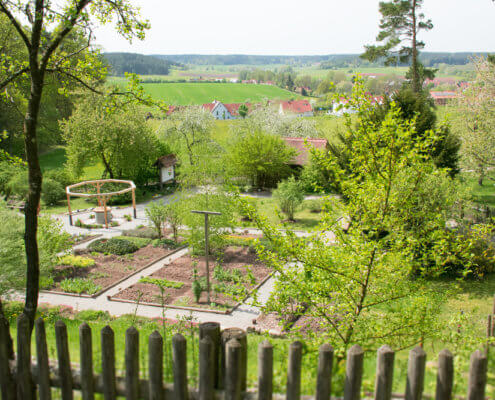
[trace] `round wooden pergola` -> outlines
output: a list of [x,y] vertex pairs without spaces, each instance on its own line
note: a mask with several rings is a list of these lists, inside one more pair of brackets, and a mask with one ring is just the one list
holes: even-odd
[[[104,208],[105,226],[108,230],[107,205],[107,201],[110,197],[130,192],[132,192],[132,202],[134,218],[135,220],[137,217],[135,194],[136,187],[133,181],[113,179],[102,179],[100,180],[96,180],[86,181],[67,186],[66,189],[70,225],[73,225],[71,205],[70,202],[71,197],[93,198],[97,198],[98,206]],[[101,187],[107,183],[118,183],[127,185],[129,186],[119,191],[107,192],[101,192]],[[73,192],[73,189],[87,185],[91,185],[96,189],[96,193]]]

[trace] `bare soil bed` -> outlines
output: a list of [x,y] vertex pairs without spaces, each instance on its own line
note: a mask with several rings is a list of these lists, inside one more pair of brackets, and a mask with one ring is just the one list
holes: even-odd
[[255,251],[246,246],[228,246],[225,250],[221,263],[210,256],[211,300],[213,304],[206,304],[206,292],[202,292],[199,303],[195,302],[192,286],[193,280],[193,268],[197,269],[198,277],[204,277],[206,273],[204,257],[195,257],[187,255],[175,260],[150,276],[151,278],[165,279],[169,281],[184,283],[181,288],[165,288],[162,296],[160,287],[153,283],[137,283],[117,294],[114,299],[121,299],[159,304],[197,308],[220,309],[227,310],[236,305],[237,300],[230,295],[220,292],[221,286],[227,282],[220,280],[214,272],[215,266],[220,265],[228,274],[237,269],[242,275],[242,282],[238,284],[245,288],[245,295],[269,276],[271,270],[258,260]]
[[[85,268],[75,268],[71,266],[61,265],[55,266],[52,274],[54,281],[54,285],[47,290],[62,292],[64,291],[60,285],[63,280],[73,278],[86,279],[90,280],[96,285],[100,287],[99,291],[105,290],[121,280],[135,273],[135,272],[161,258],[166,256],[175,250],[164,246],[155,247],[151,244],[141,248],[133,253],[120,256],[111,254],[107,255],[100,253],[91,253],[89,250],[79,251],[78,255],[95,260],[95,265]],[[82,294],[88,294],[83,291]]]

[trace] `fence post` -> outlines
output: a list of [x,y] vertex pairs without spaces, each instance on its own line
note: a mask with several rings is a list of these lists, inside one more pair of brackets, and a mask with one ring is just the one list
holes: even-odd
[[226,362],[226,349],[227,345],[230,340],[235,339],[238,341],[241,347],[241,373],[240,377],[241,381],[241,392],[246,391],[247,371],[247,336],[245,331],[241,329],[237,328],[229,328],[222,331],[221,336],[221,354],[219,376],[219,388],[224,388],[224,377]]
[[214,347],[210,337],[206,336],[199,341],[199,400],[214,400],[214,360],[213,349]]
[[392,395],[393,373],[395,352],[388,346],[384,345],[377,350],[377,358],[376,377],[374,399],[377,400],[390,400]]
[[405,399],[408,400],[421,400],[423,391],[424,383],[425,370],[426,360],[426,354],[422,348],[418,346],[410,351],[408,363],[408,368],[406,388]]
[[232,339],[226,344],[225,367],[225,400],[241,400],[241,390],[242,356],[242,346],[236,339]]
[[361,383],[362,383],[363,366],[364,352],[362,348],[358,345],[353,345],[349,350],[347,354],[346,371],[344,390],[344,400],[360,400]]
[[317,376],[316,389],[316,393],[315,400],[330,400],[331,394],[332,372],[334,351],[332,346],[328,344],[323,344],[319,350],[319,354]]
[[454,374],[454,370],[453,355],[449,350],[445,349],[439,353],[438,362],[438,368],[436,389],[435,400],[452,400],[452,394]]
[[55,324],[55,328],[56,344],[58,360],[58,369],[61,386],[61,394],[63,400],[73,400],[73,385],[69,351],[68,348],[68,344],[67,329],[65,323],[59,320]]
[[173,354],[173,364],[174,386],[174,400],[188,400],[187,371],[187,342],[183,335],[178,333],[173,336],[172,342]]
[[149,358],[148,356],[149,382],[149,400],[164,400],[163,375],[163,339],[160,333],[155,330],[149,337],[148,350]]
[[103,387],[103,395],[105,400],[116,400],[116,389],[115,366],[115,352],[114,333],[110,326],[106,325],[101,331],[101,346],[102,368],[102,376],[104,384]]
[[297,341],[290,344],[289,351],[288,372],[287,376],[286,395],[287,400],[300,400],[301,373],[302,349],[302,342]]
[[217,388],[219,387],[219,380],[220,340],[220,324],[217,322],[204,322],[199,325],[199,341],[206,337],[210,338],[212,343],[213,369],[213,377],[214,387]]
[[92,345],[92,338],[91,329],[88,324],[84,323],[79,326],[80,352],[81,386],[82,400],[94,400],[94,383],[93,368]]
[[22,314],[18,317],[17,324],[17,391],[19,399],[35,399],[35,390],[31,374],[31,344],[30,337],[29,318],[24,314]]
[[271,400],[273,392],[273,347],[269,341],[266,340],[259,344],[258,349],[258,400]]
[[4,317],[0,315],[0,386],[2,399],[9,400],[14,400],[16,392],[15,381],[10,369],[11,349],[11,340],[8,320]]
[[125,376],[125,384],[126,400],[139,400],[139,333],[135,327],[131,327],[126,330],[125,339],[125,367],[126,371]]
[[49,359],[46,340],[46,333],[43,318],[38,318],[35,322],[35,328],[37,356],[38,391],[40,400],[51,400],[51,393],[49,371]]
[[478,350],[472,354],[470,360],[470,365],[468,385],[468,389],[467,400],[485,400],[485,389],[487,378],[487,358],[483,351]]

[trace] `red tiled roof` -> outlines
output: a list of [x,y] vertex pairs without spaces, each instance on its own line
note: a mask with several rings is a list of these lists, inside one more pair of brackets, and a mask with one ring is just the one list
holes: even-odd
[[281,102],[282,108],[283,111],[288,112],[299,114],[299,113],[312,112],[312,107],[308,100],[290,100],[288,101],[283,101]]
[[449,99],[456,98],[457,96],[457,92],[452,91],[448,91],[436,92],[433,91],[429,93],[433,99]]
[[287,145],[295,149],[298,153],[294,159],[292,160],[291,164],[302,166],[306,164],[308,160],[309,155],[308,146],[323,150],[327,148],[328,144],[327,139],[317,138],[286,137],[283,138],[283,139]]
[[177,159],[175,155],[174,154],[170,154],[158,158],[158,159],[155,164],[156,166],[167,167],[173,166],[177,164]]
[[224,103],[224,105],[232,116],[239,116],[239,107],[243,104],[244,104],[248,107],[248,111],[250,111],[252,107],[253,106],[249,103]]
[[210,103],[207,103],[202,105],[202,107],[206,110],[210,112],[214,109],[218,102],[214,102]]

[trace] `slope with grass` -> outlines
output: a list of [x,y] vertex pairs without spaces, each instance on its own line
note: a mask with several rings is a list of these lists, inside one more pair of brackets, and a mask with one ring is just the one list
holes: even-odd
[[265,85],[240,84],[230,83],[145,83],[143,86],[146,92],[156,99],[162,100],[169,104],[178,105],[197,105],[211,102],[217,100],[226,103],[261,102],[265,100],[283,100],[300,98],[299,95],[275,86]]

